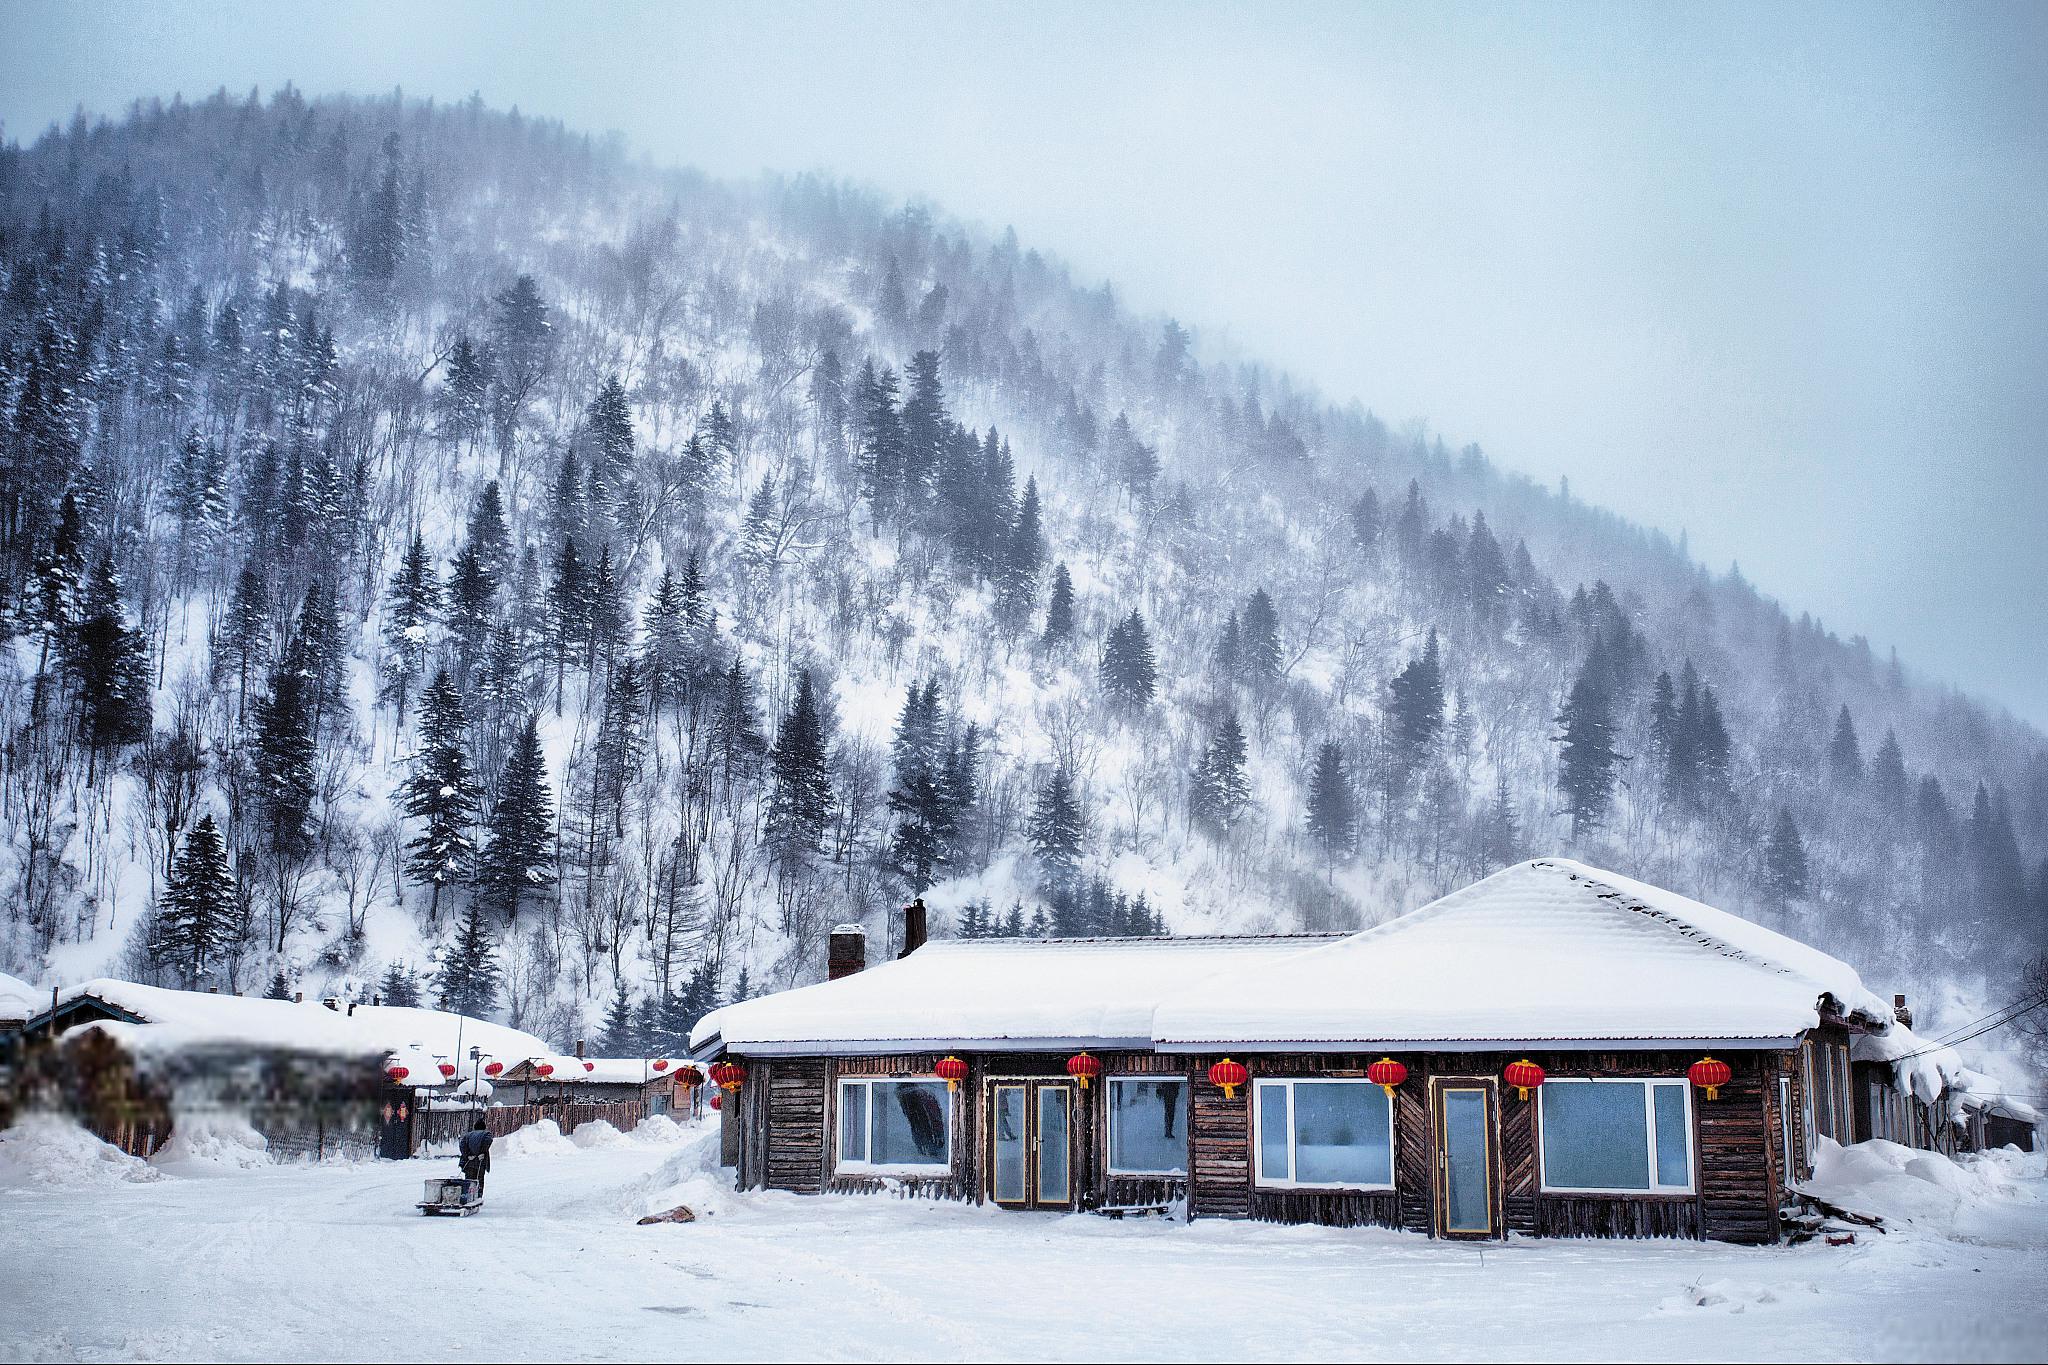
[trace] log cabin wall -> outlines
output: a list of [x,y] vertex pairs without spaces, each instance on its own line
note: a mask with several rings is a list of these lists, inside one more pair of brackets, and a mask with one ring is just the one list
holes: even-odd
[[[1072,1112],[1075,1207],[1165,1202],[1186,1197],[1190,1217],[1252,1218],[1274,1222],[1402,1228],[1428,1234],[1435,1224],[1435,1142],[1427,1102],[1431,1077],[1499,1078],[1505,1065],[1526,1054],[1556,1080],[1584,1077],[1682,1079],[1701,1051],[1679,1052],[1396,1053],[1411,1071],[1393,1098],[1395,1191],[1263,1189],[1254,1180],[1250,1087],[1227,1099],[1205,1076],[1217,1056],[1098,1051],[1103,1079],[1076,1094]],[[1503,1083],[1495,1091],[1496,1222],[1503,1230],[1537,1236],[1682,1237],[1765,1243],[1777,1239],[1783,1190],[1776,1095],[1779,1075],[1791,1079],[1794,1142],[1801,1142],[1799,1053],[1720,1052],[1735,1073],[1715,1101],[1690,1088],[1694,1190],[1686,1194],[1568,1194],[1541,1189],[1539,1099],[1521,1100]],[[1064,1079],[1068,1052],[964,1054],[971,1072],[952,1095],[950,1171],[934,1178],[833,1173],[838,1080],[853,1077],[930,1077],[940,1056],[936,1053],[752,1060],[741,1096],[741,1185],[802,1192],[880,1192],[981,1202],[988,1199],[986,1105],[992,1079]],[[1118,1075],[1185,1078],[1190,1095],[1189,1177],[1111,1175],[1108,1169],[1107,1082]],[[1237,1054],[1252,1077],[1363,1077],[1374,1053]]]
[[[1780,1063],[1775,1053],[1731,1052],[1721,1056],[1735,1073],[1715,1101],[1692,1089],[1694,1192],[1687,1194],[1580,1195],[1543,1191],[1540,1179],[1540,1112],[1536,1095],[1524,1102],[1504,1083],[1496,1091],[1497,1215],[1505,1230],[1540,1236],[1708,1237],[1745,1243],[1776,1240],[1781,1192],[1772,1170],[1771,1114],[1766,1094],[1775,1088]],[[1435,1141],[1426,1101],[1431,1077],[1498,1078],[1505,1065],[1526,1054],[1553,1078],[1620,1077],[1682,1079],[1700,1052],[1398,1053],[1410,1075],[1394,1096],[1395,1192],[1260,1189],[1254,1180],[1250,1095],[1227,1099],[1202,1076],[1213,1057],[1196,1058],[1191,1216],[1397,1227],[1427,1233],[1434,1227]],[[1365,1054],[1240,1054],[1254,1081],[1261,1077],[1360,1077],[1380,1053]]]
[[901,1197],[974,1199],[982,1168],[978,1155],[981,1133],[979,1059],[970,1060],[971,1073],[950,1095],[949,1116],[950,1172],[943,1176],[890,1176],[871,1174],[843,1174],[836,1171],[839,1080],[857,1078],[933,1079],[940,1053],[840,1057],[826,1063],[827,1070],[820,1135],[825,1173],[822,1188],[833,1193],[894,1193]]

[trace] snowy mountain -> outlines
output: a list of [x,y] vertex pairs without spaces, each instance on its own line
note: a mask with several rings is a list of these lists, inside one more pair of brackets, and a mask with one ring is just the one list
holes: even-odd
[[142,105],[0,151],[0,565],[5,597],[0,966],[34,980],[95,976],[368,994],[433,970],[432,992],[563,1043],[601,1028],[622,1054],[670,1037],[717,1000],[821,977],[827,928],[858,920],[883,952],[893,907],[922,890],[941,934],[1334,929],[1375,923],[1529,853],[1567,852],[1788,929],[1958,1019],[2006,999],[2048,926],[2048,739],[2015,719],[1690,561],[1679,545],[1499,467],[1420,421],[1390,421],[1227,355],[1022,244],[814,176],[735,186],[651,167],[557,124],[485,110],[283,93]]

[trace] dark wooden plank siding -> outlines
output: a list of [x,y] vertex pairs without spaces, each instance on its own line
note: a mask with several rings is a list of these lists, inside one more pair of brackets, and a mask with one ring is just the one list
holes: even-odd
[[[817,1193],[823,1186],[825,1167],[826,1083],[827,1065],[822,1059],[778,1059],[766,1067],[765,1102],[766,1141],[762,1183],[768,1188],[801,1193]],[[748,1084],[758,1084],[751,1076]]]
[[[1216,1057],[1102,1052],[1104,1080],[1075,1095],[1073,1166],[1077,1207],[1187,1200],[1190,1216],[1400,1227],[1426,1233],[1433,1228],[1437,1150],[1427,1102],[1431,1077],[1497,1078],[1521,1053],[1395,1053],[1409,1068],[1409,1078],[1394,1096],[1395,1192],[1260,1189],[1254,1179],[1250,1086],[1228,1098],[1205,1078]],[[1692,1089],[1694,1194],[1585,1195],[1542,1190],[1540,1100],[1523,1100],[1505,1083],[1495,1086],[1499,1216],[1503,1230],[1535,1235],[1705,1237],[1742,1242],[1775,1241],[1784,1191],[1778,1168],[1777,1077],[1791,1076],[1796,1146],[1801,1097],[1798,1053],[1717,1052],[1735,1073],[1715,1101]],[[741,1101],[741,1184],[797,1191],[869,1191],[981,1201],[988,1197],[986,1107],[993,1078],[1064,1078],[1068,1053],[966,1055],[971,1072],[955,1094],[952,1168],[944,1177],[905,1178],[833,1175],[837,1078],[859,1076],[930,1077],[937,1054],[753,1060]],[[1120,1075],[1180,1077],[1189,1082],[1190,1177],[1109,1174],[1106,1081]],[[1699,1050],[1527,1053],[1554,1078],[1595,1077],[1683,1078]],[[1238,1055],[1254,1077],[1361,1077],[1380,1052]]]

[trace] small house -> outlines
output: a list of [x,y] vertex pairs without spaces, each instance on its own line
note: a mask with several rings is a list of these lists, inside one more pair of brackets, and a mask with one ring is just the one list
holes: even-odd
[[921,943],[912,925],[898,961],[850,969],[835,946],[834,980],[726,1006],[700,1021],[692,1045],[725,1088],[739,1186],[805,1192],[891,1190],[1030,1210],[1184,1208],[1188,1217],[1397,1227],[1446,1238],[1497,1238],[1507,1233],[1777,1240],[1788,1187],[1807,1176],[1818,1139],[1855,1140],[1854,1040],[1899,1026],[1892,1005],[1867,990],[1852,967],[1803,943],[1688,898],[1564,858],[1521,863],[1371,930],[1345,936],[1034,941],[985,939]]
[[513,1063],[493,1079],[493,1102],[501,1105],[600,1104],[633,1103],[645,1105],[645,1114],[663,1113],[689,1105],[689,1092],[677,1083],[681,1065],[664,1058],[599,1058],[541,1053]]

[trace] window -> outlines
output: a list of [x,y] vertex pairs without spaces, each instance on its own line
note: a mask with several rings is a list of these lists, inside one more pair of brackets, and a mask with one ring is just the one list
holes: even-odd
[[1796,1170],[1794,1161],[1791,1110],[1791,1079],[1782,1075],[1778,1080],[1778,1112],[1782,1177],[1787,1185],[1796,1180]]
[[935,1080],[842,1080],[839,1085],[838,1136],[838,1165],[839,1169],[928,1170],[950,1168],[950,1102],[946,1082]]
[[1689,1085],[1683,1080],[1633,1081],[1553,1078],[1539,1090],[1543,1186],[1546,1190],[1615,1193],[1689,1192],[1692,1188]]
[[1185,1174],[1188,1153],[1186,1083],[1183,1079],[1114,1078],[1109,1081],[1109,1170],[1121,1174]]
[[1266,1186],[1365,1189],[1393,1189],[1391,1106],[1383,1089],[1364,1080],[1261,1080],[1254,1087],[1258,1183]]

